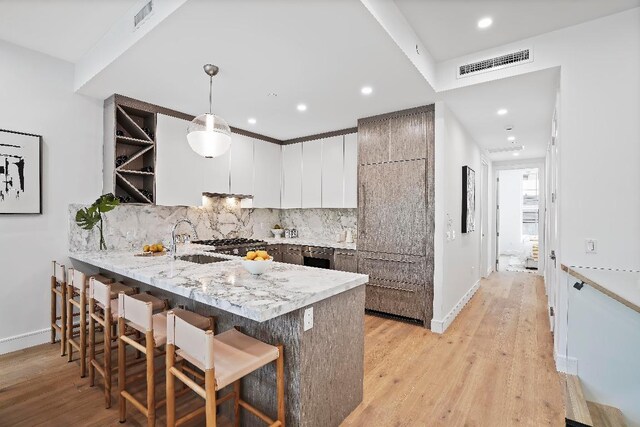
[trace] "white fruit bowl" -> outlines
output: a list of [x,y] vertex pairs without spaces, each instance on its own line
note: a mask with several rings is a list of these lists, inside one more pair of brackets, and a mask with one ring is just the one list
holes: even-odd
[[280,238],[284,232],[284,229],[271,229],[271,231],[276,238]]
[[268,259],[263,261],[258,261],[242,259],[241,262],[244,268],[250,273],[254,275],[260,275],[264,273],[270,267],[273,262],[273,256]]

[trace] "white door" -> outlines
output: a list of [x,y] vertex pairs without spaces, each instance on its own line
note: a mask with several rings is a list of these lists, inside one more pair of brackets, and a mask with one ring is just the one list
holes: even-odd
[[357,208],[357,171],[358,167],[357,150],[357,133],[344,135],[344,201],[343,206],[346,208]]
[[282,195],[281,208],[302,208],[302,143],[294,144],[284,145],[282,148]]
[[258,208],[280,208],[281,168],[281,146],[276,144],[256,139],[254,142],[254,192],[253,207]]
[[488,165],[486,161],[482,159],[481,174],[480,208],[480,221],[481,226],[480,245],[480,267],[479,271],[481,277],[487,277],[489,266],[488,256],[489,258],[489,248],[487,243],[489,240],[489,231],[488,224],[489,226],[488,213],[489,205],[488,196],[489,192],[488,187],[489,182],[488,171]]
[[322,194],[321,201],[323,208],[343,208],[344,176],[344,140],[343,135],[339,136],[328,138],[322,140],[322,169],[321,178],[322,176],[321,190]]
[[206,164],[205,159],[194,152],[190,147],[186,138],[186,132],[189,121],[161,114],[157,114],[156,141],[156,204],[167,206],[202,206],[202,196]]
[[232,144],[230,150],[230,193],[235,194],[252,195],[254,190],[253,186],[254,182],[253,171],[254,173],[254,139],[242,135],[232,134]]
[[306,141],[302,143],[303,149],[302,196],[302,208],[322,208],[322,144],[320,140],[314,140],[312,141]]

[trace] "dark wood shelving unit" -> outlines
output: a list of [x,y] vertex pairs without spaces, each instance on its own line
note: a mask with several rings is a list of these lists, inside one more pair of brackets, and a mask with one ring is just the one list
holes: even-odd
[[[134,99],[118,95],[114,95],[105,101],[105,165],[104,172],[105,192],[108,188],[124,203],[134,203],[155,204],[156,184],[155,176],[156,164],[156,112],[154,106]],[[126,160],[117,167],[117,159],[122,156],[126,156]],[[151,167],[151,171],[144,171]]]

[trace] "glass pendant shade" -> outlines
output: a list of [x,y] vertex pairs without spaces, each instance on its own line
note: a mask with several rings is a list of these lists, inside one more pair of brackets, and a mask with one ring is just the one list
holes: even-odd
[[231,131],[226,121],[220,117],[207,113],[196,117],[189,125],[187,129],[187,139],[191,149],[201,156],[208,158],[218,157],[224,154],[229,150],[231,142]]

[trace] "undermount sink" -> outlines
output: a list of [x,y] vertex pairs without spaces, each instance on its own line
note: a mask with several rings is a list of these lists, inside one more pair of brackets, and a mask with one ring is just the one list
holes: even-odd
[[193,255],[183,255],[176,258],[183,261],[201,264],[205,264],[217,262],[228,261],[228,259],[206,255],[195,254]]

